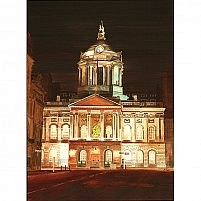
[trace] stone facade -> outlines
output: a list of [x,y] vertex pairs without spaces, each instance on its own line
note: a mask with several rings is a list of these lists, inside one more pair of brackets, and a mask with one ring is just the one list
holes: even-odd
[[[59,169],[62,165],[61,161],[67,160],[63,165],[69,165],[73,168],[120,168],[124,162],[127,168],[138,167],[166,167],[165,158],[164,123],[164,107],[148,107],[144,108],[138,107],[129,107],[126,102],[117,103],[97,94],[93,94],[71,104],[63,102],[48,103],[44,110],[44,120],[42,152],[44,154],[42,162],[42,169],[52,168],[52,159],[54,154],[55,162],[54,166]],[[60,157],[61,148],[66,145],[66,150],[64,155]],[[51,151],[56,149],[56,154]],[[68,145],[70,150],[67,150]],[[140,157],[142,158],[140,162]]]

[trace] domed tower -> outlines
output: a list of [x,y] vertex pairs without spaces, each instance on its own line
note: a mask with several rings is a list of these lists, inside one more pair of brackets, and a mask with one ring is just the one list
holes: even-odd
[[88,50],[83,53],[81,51],[80,60],[78,63],[79,76],[78,91],[78,95],[86,95],[96,93],[107,96],[118,97],[122,100],[128,99],[127,95],[123,95],[123,91],[122,80],[123,71],[122,52],[114,52],[110,46],[106,42],[105,34],[105,30],[102,21],[99,27],[98,35],[96,43],[94,45],[90,46]]

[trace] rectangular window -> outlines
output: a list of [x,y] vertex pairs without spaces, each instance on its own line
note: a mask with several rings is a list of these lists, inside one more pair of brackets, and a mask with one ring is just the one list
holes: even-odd
[[99,85],[103,85],[103,68],[102,67],[98,67],[97,71],[98,69],[97,76],[97,84]]

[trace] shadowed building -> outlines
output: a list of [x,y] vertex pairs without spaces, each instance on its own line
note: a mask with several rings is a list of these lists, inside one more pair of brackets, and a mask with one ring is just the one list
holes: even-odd
[[44,120],[42,142],[42,169],[49,169],[53,167],[70,166],[73,168],[118,168],[126,165],[127,168],[142,167],[166,167],[165,155],[164,126],[164,113],[165,109],[162,103],[157,101],[149,102],[141,102],[133,100],[128,100],[127,96],[123,94],[123,90],[122,79],[123,71],[122,52],[115,52],[105,41],[105,31],[102,23],[99,28],[97,42],[93,45],[85,52],[81,53],[80,60],[78,63],[79,79],[78,93],[76,97],[68,102],[63,102],[58,98],[56,102],[47,102],[43,116]]
[[174,109],[173,105],[174,106],[173,102],[174,100],[173,96],[174,92],[173,92],[174,90],[173,85],[174,87],[173,78],[173,73],[166,73],[168,72],[164,73],[163,72],[162,81],[163,102],[166,109],[165,116],[165,129],[166,137],[165,135],[166,147],[166,156],[167,166],[174,167]]
[[42,135],[43,117],[44,102],[49,99],[49,95],[48,95],[51,88],[51,78],[50,74],[46,74],[34,73],[33,74],[32,69],[34,62],[31,49],[31,40],[30,35],[28,32],[27,42],[28,42],[27,46],[28,50],[27,51],[27,170],[40,170],[41,168],[41,139]]

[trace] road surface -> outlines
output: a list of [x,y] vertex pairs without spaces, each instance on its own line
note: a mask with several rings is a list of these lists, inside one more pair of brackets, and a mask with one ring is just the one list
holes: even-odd
[[27,185],[27,201],[59,201],[82,200],[129,200],[173,200],[173,178],[174,172],[170,171],[146,170],[136,169],[134,170],[81,170],[74,170],[70,171],[53,173],[45,174],[32,175],[28,176]]

